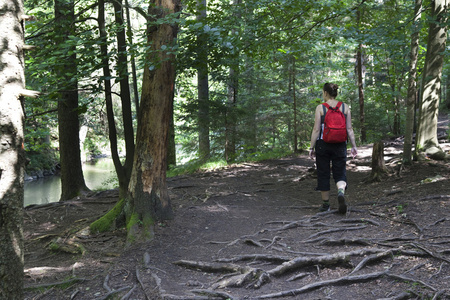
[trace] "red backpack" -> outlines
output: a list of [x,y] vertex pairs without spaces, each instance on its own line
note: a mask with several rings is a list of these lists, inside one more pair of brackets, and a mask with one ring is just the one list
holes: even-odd
[[328,110],[325,115],[324,121],[323,140],[328,143],[339,143],[347,141],[346,117],[339,109],[343,102],[339,102],[334,108],[330,106],[326,103],[321,104],[327,108]]

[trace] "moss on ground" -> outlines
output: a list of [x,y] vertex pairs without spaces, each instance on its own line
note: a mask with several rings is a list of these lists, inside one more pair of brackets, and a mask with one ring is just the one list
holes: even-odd
[[112,209],[103,216],[97,220],[90,224],[90,231],[93,233],[97,233],[109,231],[115,228],[116,219],[122,212],[125,203],[125,199],[121,199]]

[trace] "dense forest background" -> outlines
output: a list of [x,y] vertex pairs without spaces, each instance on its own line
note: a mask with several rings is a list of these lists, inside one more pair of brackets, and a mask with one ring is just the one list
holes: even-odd
[[[414,33],[420,34],[416,81],[420,96],[420,83],[427,49],[428,21],[431,17],[431,1],[424,1],[417,14],[414,1],[389,0],[363,1],[332,0],[324,1],[295,0],[265,1],[183,1],[181,11],[162,18],[147,15],[149,3],[145,1],[84,2],[28,0],[25,4],[27,13],[36,18],[26,24],[26,43],[36,47],[26,55],[27,88],[41,92],[39,98],[26,98],[26,127],[25,148],[29,161],[27,172],[54,168],[59,161],[58,140],[68,131],[58,131],[58,105],[75,93],[75,105],[70,109],[78,114],[80,142],[83,160],[110,151],[111,137],[116,136],[117,152],[122,159],[127,151],[126,136],[137,127],[143,69],[149,49],[146,33],[147,25],[169,23],[178,28],[176,43],[161,46],[161,51],[176,55],[176,81],[174,93],[173,124],[169,154],[169,165],[183,164],[193,160],[230,162],[264,157],[269,153],[291,153],[308,147],[315,106],[321,102],[321,92],[324,82],[334,82],[340,85],[339,99],[348,103],[352,109],[353,123],[358,143],[367,143],[405,134],[411,40]],[[441,113],[450,104],[450,78],[448,61],[444,61],[441,94]],[[100,17],[100,3],[104,9],[103,21]],[[156,68],[159,62],[154,62],[148,68]]]
[[382,162],[383,140],[395,137],[404,144],[402,163],[411,164],[411,158],[445,160],[450,156],[440,148],[437,134],[438,114],[447,114],[450,107],[450,76],[447,54],[448,0],[323,0],[231,0],[225,1],[135,0],[89,1],[61,0],[5,0],[0,9],[1,28],[0,101],[3,105],[0,119],[2,151],[0,197],[2,249],[0,298],[5,292],[16,295],[7,299],[22,299],[23,257],[23,213],[24,149],[28,175],[38,171],[59,169],[61,181],[61,203],[89,193],[83,177],[82,162],[98,155],[110,155],[114,164],[118,185],[118,202],[104,215],[88,225],[91,233],[110,231],[120,227],[126,228],[126,243],[151,240],[157,223],[174,217],[167,186],[166,170],[177,171],[182,165],[195,167],[212,162],[227,164],[300,152],[309,146],[314,109],[320,102],[324,82],[334,82],[340,86],[338,99],[350,104],[358,144],[379,144],[377,161]]

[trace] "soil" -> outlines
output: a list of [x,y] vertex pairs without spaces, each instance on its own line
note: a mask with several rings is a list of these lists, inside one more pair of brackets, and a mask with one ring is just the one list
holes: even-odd
[[[114,206],[117,200],[117,191],[104,191],[71,201],[25,208],[25,299],[270,299],[274,298],[289,299],[450,299],[450,167],[448,162],[431,161],[414,163],[409,167],[401,167],[401,144],[392,141],[385,144],[385,159],[389,172],[381,182],[369,183],[364,180],[370,175],[371,146],[361,147],[357,158],[348,162],[348,189],[345,196],[350,210],[344,215],[337,213],[336,191],[332,189],[331,211],[319,213],[320,194],[314,190],[316,183],[314,163],[304,154],[256,163],[246,163],[217,170],[170,178],[168,183],[175,219],[156,224],[154,240],[125,247],[126,230],[122,230],[94,235],[82,230]],[[450,147],[448,143],[442,145],[448,154]]]

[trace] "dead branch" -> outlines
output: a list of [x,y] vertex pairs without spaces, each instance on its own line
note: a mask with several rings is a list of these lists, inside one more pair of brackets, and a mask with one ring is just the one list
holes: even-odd
[[296,289],[269,294],[263,295],[256,298],[257,299],[265,299],[282,297],[287,296],[294,296],[303,293],[326,286],[334,285],[349,284],[368,281],[378,279],[386,275],[387,273],[387,269],[386,271],[371,273],[362,275],[352,276],[346,276],[335,279],[321,281],[306,285],[300,288]]
[[27,97],[31,98],[35,98],[39,97],[40,93],[39,91],[30,90],[24,89],[20,89],[18,95],[19,96]]

